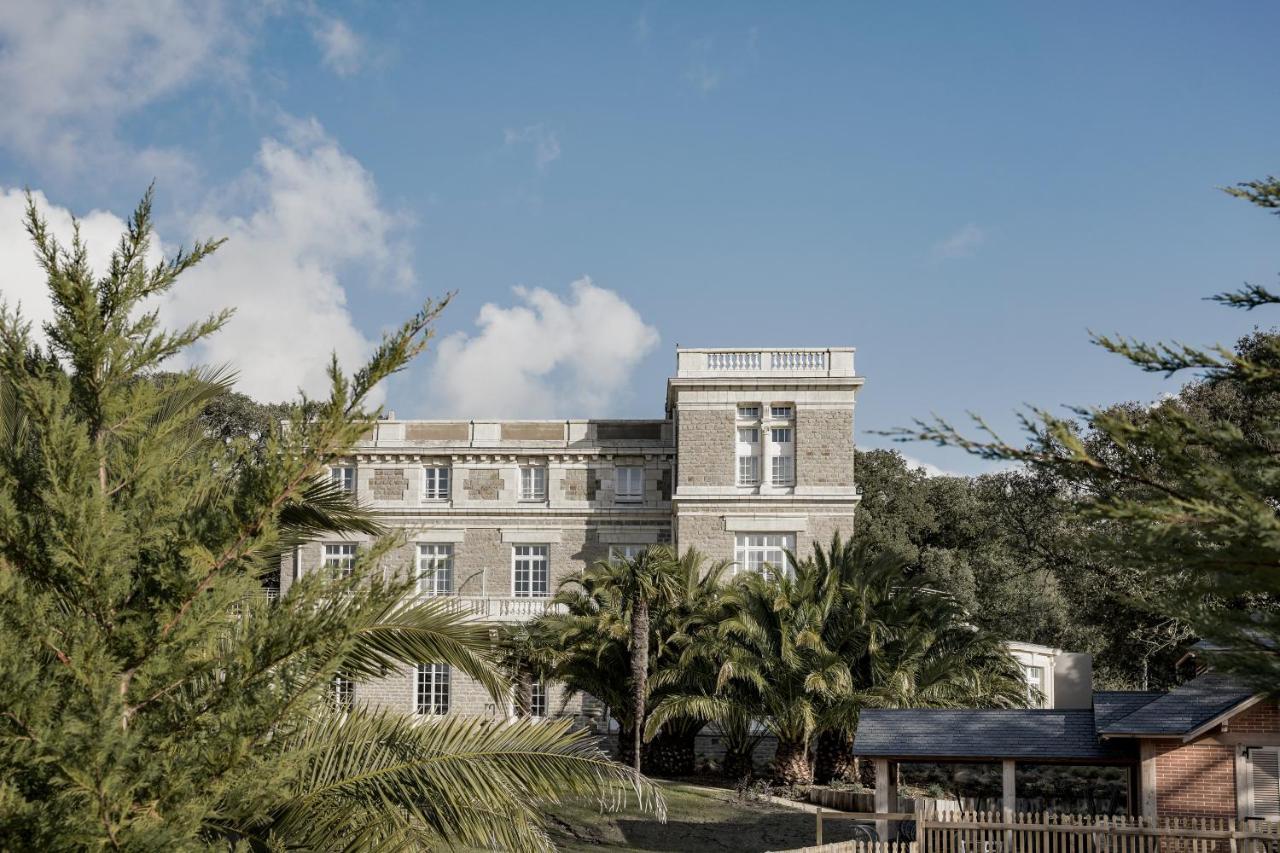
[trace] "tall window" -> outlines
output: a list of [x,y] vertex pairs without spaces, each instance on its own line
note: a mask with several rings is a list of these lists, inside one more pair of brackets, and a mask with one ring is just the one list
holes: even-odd
[[548,545],[515,545],[513,549],[513,593],[515,597],[545,597],[549,595],[549,574]]
[[620,502],[639,502],[643,500],[644,494],[644,469],[640,467],[617,467],[615,471],[615,498]]
[[335,576],[342,577],[349,577],[353,571],[356,553],[356,543],[329,543],[324,545],[323,558],[323,567]]
[[447,595],[453,593],[453,546],[449,544],[418,544],[418,581],[420,594],[430,596]]
[[1249,776],[1251,791],[1248,816],[1252,818],[1274,820],[1280,819],[1280,750],[1274,747],[1248,749]]
[[770,483],[774,486],[794,486],[794,443],[793,429],[789,427],[774,427],[769,430],[770,440],[768,451],[770,462]]
[[546,500],[546,468],[540,466],[536,467],[531,466],[520,468],[520,500]]
[[450,469],[446,467],[432,467],[424,469],[424,487],[423,496],[425,500],[447,500],[450,496]]
[[330,467],[330,479],[344,491],[350,493],[355,491],[355,467]]
[[531,717],[537,717],[542,718],[547,716],[548,708],[548,699],[546,685],[540,681],[534,681],[531,686],[531,699],[529,712]]
[[352,679],[346,677],[341,673],[336,673],[330,684],[330,695],[334,710],[341,713],[350,710],[353,704],[354,696],[354,683]]
[[760,429],[755,427],[737,429],[737,485],[748,486],[758,485],[760,480]]
[[609,547],[609,560],[633,560],[651,546],[642,544],[616,544]]
[[415,699],[416,713],[423,715],[443,715],[449,713],[450,691],[450,666],[442,664],[419,664],[416,669],[416,682]]
[[736,540],[735,565],[735,573],[744,571],[761,572],[771,576],[779,573],[790,575],[792,569],[786,554],[787,550],[794,552],[796,537],[792,534],[762,533],[737,534]]
[[1045,667],[1025,665],[1024,671],[1028,689],[1028,701],[1037,707],[1043,707],[1045,700],[1043,693],[1045,685]]

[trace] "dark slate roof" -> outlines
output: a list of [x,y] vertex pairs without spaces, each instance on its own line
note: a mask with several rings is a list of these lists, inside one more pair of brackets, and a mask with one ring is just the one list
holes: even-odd
[[1158,692],[1130,691],[1094,691],[1093,696],[1094,722],[1096,730],[1100,733],[1109,725],[1165,695]]
[[1127,715],[1112,720],[1098,730],[1105,735],[1132,735],[1181,736],[1189,733],[1252,697],[1255,692],[1226,675],[1212,672],[1200,676],[1138,708]]
[[861,756],[924,760],[935,759],[1018,759],[1026,761],[1125,761],[1134,759],[1135,751],[1131,743],[1098,740],[1093,710],[1037,710],[1017,709],[961,710],[915,709],[889,710],[862,710],[855,738],[854,753]]

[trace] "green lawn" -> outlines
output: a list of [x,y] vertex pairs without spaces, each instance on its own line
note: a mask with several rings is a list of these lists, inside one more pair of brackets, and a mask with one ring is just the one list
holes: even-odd
[[[815,838],[815,819],[811,813],[763,802],[738,802],[731,790],[712,789],[676,782],[659,782],[667,802],[667,822],[663,824],[634,810],[602,814],[591,805],[558,808],[551,816],[550,831],[559,849],[571,853],[619,850],[674,851],[733,851],[737,853],[784,850],[812,845]],[[825,841],[845,840],[853,826],[847,822],[830,822],[824,828]]]

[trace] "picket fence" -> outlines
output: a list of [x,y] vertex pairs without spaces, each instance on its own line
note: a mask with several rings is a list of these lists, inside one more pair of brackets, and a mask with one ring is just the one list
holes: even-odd
[[[1095,817],[1065,814],[1017,813],[1007,819],[999,812],[884,813],[866,812],[833,812],[819,807],[815,815],[817,846],[803,849],[809,853],[1280,853],[1280,823],[1252,820],[1240,822],[1225,818],[1191,818]],[[914,831],[913,843],[894,844],[886,841],[857,841],[823,845],[823,823],[830,820],[891,821]]]

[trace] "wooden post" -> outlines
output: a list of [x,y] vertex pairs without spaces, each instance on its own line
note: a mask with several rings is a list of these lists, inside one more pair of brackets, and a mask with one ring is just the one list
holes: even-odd
[[[876,780],[875,797],[875,811],[879,814],[887,814],[897,811],[897,788],[895,774],[896,766],[890,763],[888,759],[876,758],[874,763]],[[891,841],[890,832],[897,827],[894,822],[884,819],[878,818],[875,823],[878,841],[883,842]]]
[[[1007,825],[1013,823],[1017,811],[1016,790],[1016,762],[1010,758],[1002,761],[1002,821]],[[1012,828],[1006,828],[1003,833],[1003,851],[1013,851],[1014,832]]]
[[818,806],[816,810],[816,845],[820,847],[823,843],[823,811],[821,806]]
[[1157,788],[1158,784],[1155,746],[1150,740],[1140,740],[1140,786],[1141,802],[1139,814],[1151,821],[1153,826],[1158,816],[1157,797]]

